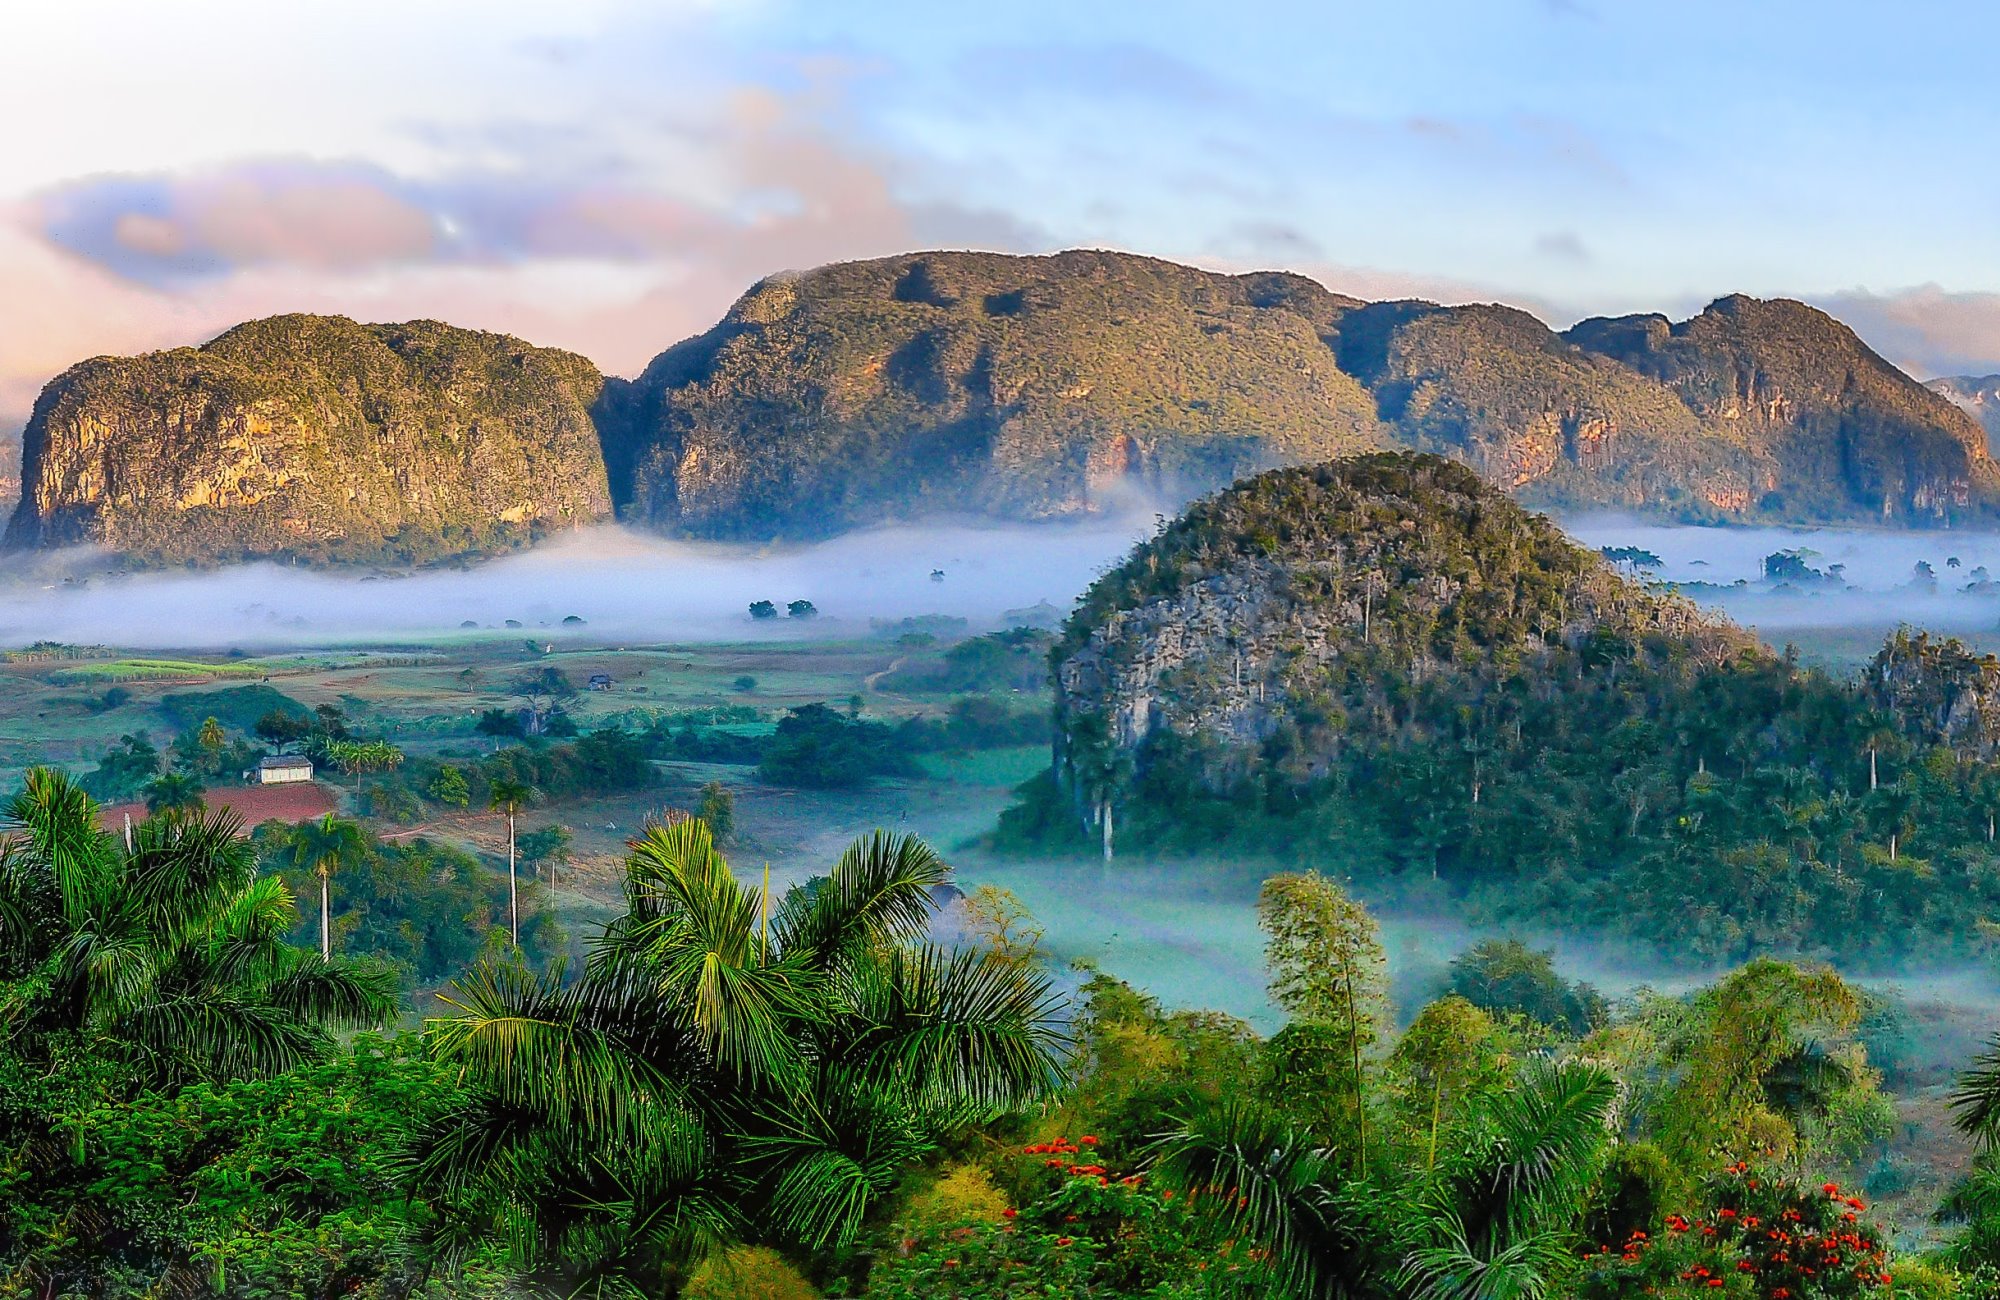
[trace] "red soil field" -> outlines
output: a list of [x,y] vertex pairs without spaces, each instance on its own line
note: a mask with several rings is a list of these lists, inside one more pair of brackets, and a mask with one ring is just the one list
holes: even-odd
[[[203,797],[205,805],[212,810],[224,806],[233,809],[242,820],[246,832],[261,822],[274,819],[293,823],[319,817],[336,809],[334,799],[326,788],[315,782],[268,786],[228,787],[208,790]],[[135,825],[147,816],[143,801],[103,807],[100,811],[100,826],[107,830],[121,830],[125,816],[129,813]]]

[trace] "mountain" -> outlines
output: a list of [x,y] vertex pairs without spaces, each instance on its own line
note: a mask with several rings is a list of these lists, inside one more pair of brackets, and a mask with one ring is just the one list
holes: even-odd
[[844,264],[766,280],[751,289],[713,330],[662,353],[636,382],[630,442],[608,454],[627,516],[656,528],[713,536],[808,536],[935,511],[972,511],[1010,518],[1059,518],[1135,496],[1182,501],[1256,470],[1386,445],[1370,393],[1340,368],[1327,340],[1341,315],[1360,304],[1299,276],[1271,273],[1225,276],[1139,256],[1072,251],[1047,258],[939,253]]
[[1986,760],[2000,737],[1991,691],[2000,661],[1928,637],[1893,637],[1859,686],[1804,668],[1679,596],[1628,579],[1462,465],[1433,455],[1380,454],[1264,473],[1197,503],[1089,589],[1053,649],[1057,729],[1053,767],[1002,820],[1001,846],[1206,855],[1317,867],[1377,889],[1413,892],[1422,907],[1455,893],[1488,921],[1632,937],[1682,961],[1733,961],[1772,950],[1883,958],[1916,938],[1969,953],[2000,893],[2000,861],[1987,817],[2000,803]]
[[1906,525],[1944,523],[1985,512],[2000,498],[2000,478],[1968,416],[1877,356],[1841,323],[1801,303],[1726,297],[1684,323],[1653,316],[1586,320],[1560,335],[1529,314],[1505,307],[1358,302],[1291,274],[1224,275],[1125,254],[1075,251],[1045,258],[933,252],[826,267],[757,284],[713,330],[661,354],[628,393],[630,420],[606,446],[622,511],[652,528],[710,536],[808,536],[941,510],[973,510],[1011,518],[1063,517],[1134,495],[1181,502],[1259,469],[1399,446],[1451,454],[1540,507],[1627,507],[1695,519],[1877,520]]
[[1987,434],[1989,450],[2000,436],[2000,375],[1942,377],[1928,381],[1925,386],[1964,410],[1975,419]]
[[1839,322],[1800,303],[1727,297],[1682,323],[1658,315],[1587,320],[1562,333],[1511,307],[1361,302],[1284,272],[1227,275],[1122,253],[1076,251],[1049,256],[925,252],[771,277],[752,287],[713,329],[663,351],[635,381],[604,380],[581,358],[430,322],[365,327],[339,318],[292,316],[242,325],[201,348],[82,363],[46,388],[25,433],[23,499],[5,536],[13,546],[95,541],[144,560],[209,562],[265,554],[320,560],[410,560],[501,548],[609,514],[667,534],[717,538],[796,539],[947,512],[1048,520],[1139,502],[1174,506],[1264,469],[1396,447],[1449,454],[1539,508],[1623,508],[1693,520],[1863,521],[1942,526],[1990,516],[2000,501],[2000,475],[1971,416],[1883,361]]
[[292,315],[244,323],[205,345],[127,358],[99,357],[73,367],[44,388],[23,435],[23,496],[4,537],[9,546],[101,545],[148,563],[214,563],[266,555],[321,561],[411,562],[522,544],[546,533],[610,516],[609,489],[591,410],[604,385],[595,367],[579,356],[429,321],[365,326],[340,317]]

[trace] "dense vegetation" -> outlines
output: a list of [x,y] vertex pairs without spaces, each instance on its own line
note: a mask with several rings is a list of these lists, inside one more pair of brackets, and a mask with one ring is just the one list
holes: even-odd
[[1385,455],[1262,476],[1198,505],[1090,589],[1057,646],[1063,761],[1006,820],[1004,838],[1140,843],[1183,850],[1250,848],[1394,889],[1464,895],[1486,913],[1652,944],[1674,959],[1719,963],[1770,951],[1884,960],[1918,947],[1935,959],[1981,951],[2000,904],[2000,850],[1993,841],[2000,782],[1989,762],[2000,734],[2000,664],[1952,642],[1899,632],[1854,684],[1803,667],[1676,598],[1639,587],[1457,466],[1434,458]]
[[47,385],[23,434],[23,495],[5,536],[9,545],[101,544],[151,562],[213,564],[267,556],[313,561],[412,563],[508,548],[610,515],[609,493],[592,413],[603,383],[595,368],[578,356],[433,322],[365,326],[339,317],[291,315],[241,324],[200,348],[82,362]]
[[1973,418],[1878,357],[1841,324],[1801,303],[1730,296],[1678,324],[1657,315],[1586,321],[1559,335],[1528,313],[1502,307],[1358,302],[1291,273],[1225,275],[1128,254],[1075,251],[1044,257],[922,252],[777,276],[754,285],[713,329],[663,351],[636,382],[606,381],[581,357],[433,322],[378,326],[300,314],[245,323],[200,348],[82,362],[46,386],[24,433],[23,496],[5,536],[13,546],[98,541],[143,561],[211,564],[272,555],[308,562],[418,563],[500,550],[611,514],[666,531],[735,538],[812,537],[899,518],[963,511],[1011,519],[1073,516],[1143,495],[1179,502],[1259,470],[1394,446],[1449,454],[1538,505],[1619,505],[1683,517],[1963,521],[1991,513],[2000,479]]
[[1828,970],[1758,960],[1689,995],[1592,1002],[1528,949],[1492,944],[1465,954],[1452,978],[1490,996],[1491,1010],[1447,993],[1398,1022],[1388,1011],[1381,939],[1370,914],[1322,876],[1274,876],[1259,901],[1273,999],[1288,1018],[1269,1038],[1217,1013],[1173,1011],[1094,969],[1065,1007],[1028,926],[986,928],[958,952],[923,939],[943,864],[918,841],[880,836],[857,844],[822,878],[775,903],[734,882],[699,819],[653,828],[627,862],[627,908],[575,976],[536,975],[502,952],[485,957],[421,1036],[334,1038],[331,1024],[390,1015],[380,973],[282,942],[290,898],[225,822],[170,815],[145,823],[132,853],[92,828],[93,807],[65,779],[38,772],[10,806],[0,886],[0,1295],[448,1296],[508,1294],[998,1300],[1021,1295],[1209,1300],[1691,1296],[1815,1300],[1888,1292],[1937,1300],[1994,1295],[2000,1236],[1990,1142],[2000,1128],[2000,1047],[1965,1076],[1958,1117],[1983,1151],[1950,1201],[1964,1229],[1925,1255],[1898,1255],[1867,1201],[1895,1115],[1864,1042],[1867,1000]]

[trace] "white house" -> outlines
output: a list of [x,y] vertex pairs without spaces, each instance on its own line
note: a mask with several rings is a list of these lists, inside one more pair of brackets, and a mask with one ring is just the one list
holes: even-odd
[[264,785],[309,782],[314,778],[314,768],[310,759],[301,755],[278,755],[265,758],[260,762],[257,773],[258,783]]

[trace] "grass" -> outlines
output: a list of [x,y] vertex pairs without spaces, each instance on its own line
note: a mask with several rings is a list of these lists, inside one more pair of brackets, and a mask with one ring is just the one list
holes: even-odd
[[55,685],[83,685],[161,681],[184,682],[192,680],[203,681],[227,677],[261,677],[269,672],[264,665],[240,662],[215,663],[189,660],[163,659],[122,659],[113,661],[83,663],[49,674],[48,680]]
[[1047,745],[1038,744],[958,754],[927,754],[918,756],[919,766],[927,778],[956,785],[982,787],[1003,787],[1010,790],[1048,767],[1050,751]]

